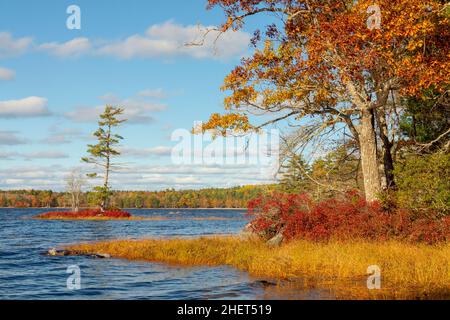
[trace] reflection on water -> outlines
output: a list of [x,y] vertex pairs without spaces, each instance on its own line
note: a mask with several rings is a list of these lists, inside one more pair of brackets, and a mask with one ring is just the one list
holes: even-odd
[[[74,243],[121,238],[176,237],[238,233],[247,222],[242,211],[226,210],[177,210],[177,216],[201,218],[210,216],[236,219],[218,221],[214,220],[112,221],[45,221],[25,219],[46,211],[42,209],[0,209],[0,299],[226,299],[333,298],[327,291],[311,289],[304,291],[293,288],[283,289],[270,283],[249,277],[246,273],[227,267],[181,267],[145,262],[133,262],[115,259],[93,259],[85,257],[48,257],[40,254],[50,248]],[[68,275],[66,271],[69,265],[78,265],[81,270],[81,290],[71,291],[67,289],[66,283]],[[155,216],[173,216],[173,212],[162,210],[130,210],[135,215],[148,217]]]

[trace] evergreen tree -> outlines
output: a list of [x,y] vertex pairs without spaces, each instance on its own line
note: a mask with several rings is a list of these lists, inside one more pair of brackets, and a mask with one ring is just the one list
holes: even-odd
[[434,91],[428,90],[423,98],[418,98],[410,97],[405,101],[406,109],[401,120],[400,127],[402,133],[405,138],[411,142],[419,144],[430,144],[429,151],[434,151],[440,147],[445,147],[450,139],[450,96],[448,92],[441,94]]
[[[92,164],[103,169],[103,185],[94,188],[97,203],[103,212],[109,205],[109,199],[111,195],[111,191],[109,181],[110,174],[112,169],[115,165],[112,161],[113,158],[121,154],[115,147],[123,138],[122,136],[113,133],[113,128],[117,127],[127,120],[117,118],[122,115],[124,111],[122,108],[106,106],[104,112],[100,115],[99,128],[94,134],[98,141],[98,143],[94,145],[88,145],[88,149],[87,152],[91,155],[88,157],[82,158],[82,161]],[[88,174],[88,177],[93,178],[99,177],[99,173]]]
[[284,189],[288,192],[305,192],[309,181],[307,176],[310,169],[308,165],[300,155],[294,155],[289,159],[287,163],[281,166],[281,177],[280,182]]

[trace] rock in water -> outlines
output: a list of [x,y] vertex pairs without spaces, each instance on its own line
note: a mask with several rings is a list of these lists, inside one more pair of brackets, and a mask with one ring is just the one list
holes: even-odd
[[84,256],[92,258],[103,259],[108,259],[112,256],[106,253],[102,253],[88,254],[82,252],[66,250],[58,250],[54,248],[53,248],[42,254],[44,254],[50,256]]
[[240,237],[244,239],[247,239],[255,235],[255,234],[251,228],[251,223],[247,224],[239,234]]
[[276,235],[276,236],[269,240],[267,242],[268,245],[273,247],[277,247],[281,245],[284,240],[284,237],[282,233],[280,233]]
[[58,250],[54,248],[48,250],[46,254],[46,255],[51,256],[64,256],[75,255],[75,253],[70,251],[64,250]]

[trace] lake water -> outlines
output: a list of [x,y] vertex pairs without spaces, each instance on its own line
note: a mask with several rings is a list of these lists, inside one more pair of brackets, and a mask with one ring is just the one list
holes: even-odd
[[[247,223],[243,211],[229,210],[129,210],[133,215],[146,217],[161,216],[172,218],[179,217],[218,217],[235,218],[231,220],[201,220],[123,221],[45,221],[26,219],[49,210],[47,209],[0,209],[0,299],[267,299],[290,298],[327,298],[327,292],[318,290],[304,292],[293,290],[279,290],[279,286],[271,286],[261,279],[251,278],[245,273],[229,267],[180,267],[144,262],[133,262],[117,259],[94,259],[86,257],[50,257],[41,254],[51,248],[75,243],[122,238],[133,239],[163,237],[179,237],[238,233]],[[66,284],[68,276],[67,267],[77,265],[81,271],[81,290],[69,290]]]

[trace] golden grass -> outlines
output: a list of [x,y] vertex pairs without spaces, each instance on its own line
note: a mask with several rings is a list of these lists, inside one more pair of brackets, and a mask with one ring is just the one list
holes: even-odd
[[[416,245],[397,242],[389,242],[377,243],[360,241],[348,242],[315,243],[304,241],[295,241],[276,248],[270,247],[256,239],[244,239],[234,236],[206,237],[194,239],[160,239],[138,240],[118,240],[88,244],[76,245],[65,249],[80,251],[84,253],[107,253],[114,257],[127,259],[193,266],[203,265],[208,266],[228,265],[247,272],[251,275],[260,277],[292,280],[302,279],[304,283],[313,283],[314,286],[329,287],[335,291],[337,298],[405,298],[450,298],[450,243],[437,246]],[[367,269],[371,265],[379,265],[382,273],[382,290],[368,290],[366,285]]]

